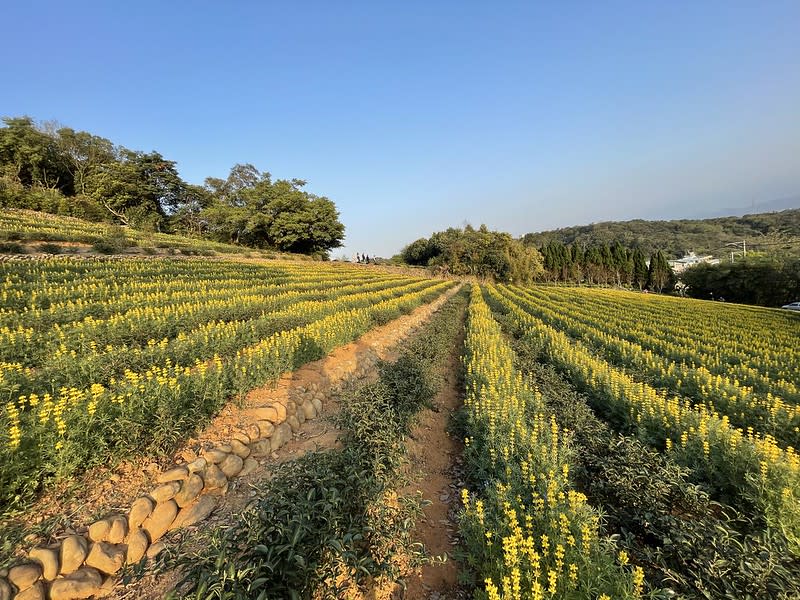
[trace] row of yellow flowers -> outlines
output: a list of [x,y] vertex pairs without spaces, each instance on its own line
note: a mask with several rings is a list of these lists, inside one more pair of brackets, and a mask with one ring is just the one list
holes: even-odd
[[[214,320],[186,330],[180,330],[173,338],[149,339],[146,344],[118,343],[100,345],[93,339],[82,339],[80,344],[51,343],[48,348],[46,362],[36,369],[20,369],[10,363],[7,369],[0,362],[0,393],[26,394],[51,392],[62,386],[73,387],[105,382],[126,368],[136,368],[145,365],[162,364],[168,359],[180,364],[189,364],[198,358],[203,360],[217,353],[229,354],[257,341],[286,326],[311,321],[346,306],[355,307],[369,304],[407,291],[424,287],[428,283],[406,279],[389,281],[379,280],[364,284],[351,284],[323,289],[316,293],[303,294],[291,292],[274,297],[275,303],[264,298],[263,311],[252,319]],[[232,318],[243,316],[239,307],[227,317]],[[321,296],[329,298],[324,300],[304,300],[304,298]]]
[[544,346],[550,359],[568,372],[576,382],[590,389],[598,400],[602,400],[613,414],[638,428],[644,437],[661,443],[677,461],[690,466],[740,500],[741,504],[753,503],[770,528],[782,532],[788,540],[793,553],[800,554],[800,458],[792,448],[780,449],[774,438],[732,426],[727,418],[710,413],[703,404],[695,407],[690,402],[660,392],[648,384],[636,381],[623,371],[598,358],[581,343],[556,330],[522,309],[509,294],[490,289],[491,296],[505,307],[519,325],[527,330],[531,341]]
[[770,392],[791,401],[800,401],[800,349],[796,342],[800,329],[800,323],[790,314],[773,309],[631,293],[618,290],[570,288],[555,289],[537,288],[526,292],[537,301],[553,307],[563,307],[571,316],[602,324],[606,330],[677,362],[692,367],[702,366],[715,375],[723,375],[743,386],[753,387],[758,392]]
[[570,455],[569,432],[561,429],[547,412],[540,395],[513,365],[514,356],[484,301],[479,287],[474,286],[468,313],[465,361],[467,394],[465,403],[468,436],[465,442],[465,459],[475,490],[462,490],[463,505],[462,530],[466,545],[468,562],[481,580],[481,598],[510,600],[564,598],[585,599],[636,598],[643,594],[644,576],[642,568],[629,566],[625,552],[617,552],[613,543],[602,537],[598,514],[587,502],[585,497],[571,487],[569,479]]
[[376,278],[376,273],[350,268],[333,269],[321,263],[263,263],[256,265],[243,263],[211,261],[137,260],[94,261],[69,258],[54,258],[49,260],[0,263],[0,326],[28,326],[40,329],[56,323],[69,323],[90,315],[97,318],[123,313],[131,308],[172,304],[247,294],[269,295],[290,289],[308,289],[313,285],[340,279],[367,280]]
[[93,383],[83,388],[65,387],[52,394],[30,394],[8,402],[0,416],[0,479],[1,501],[12,506],[29,500],[38,483],[53,477],[66,476],[93,465],[105,462],[114,455],[157,450],[186,435],[205,418],[214,413],[231,397],[263,384],[309,360],[317,358],[334,347],[350,341],[371,327],[375,321],[391,318],[439,295],[453,283],[427,280],[400,287],[353,295],[347,300],[324,303],[328,314],[317,314],[309,324],[274,333],[252,347],[244,348],[229,357],[214,356],[210,361],[195,360],[192,364],[176,364],[169,360],[140,372],[127,371],[105,384]]
[[[784,446],[797,447],[800,440],[800,405],[788,402],[768,391],[759,393],[753,388],[742,384],[737,380],[722,374],[711,373],[685,342],[681,347],[670,344],[668,349],[675,353],[680,352],[693,357],[690,364],[674,362],[670,357],[649,349],[655,346],[667,351],[668,342],[652,343],[645,347],[625,337],[639,339],[638,335],[624,331],[611,315],[585,313],[578,304],[542,300],[536,293],[525,289],[509,287],[501,289],[528,313],[575,338],[587,341],[615,363],[627,367],[633,367],[658,386],[688,397],[692,402],[702,403],[711,414],[718,417],[727,416],[734,425],[744,428],[751,427],[760,433],[772,435]],[[624,312],[630,304],[621,298],[616,312]]]

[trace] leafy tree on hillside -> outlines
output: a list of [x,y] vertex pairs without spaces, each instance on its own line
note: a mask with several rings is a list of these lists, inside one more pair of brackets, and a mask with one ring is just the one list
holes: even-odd
[[30,117],[4,118],[5,127],[0,128],[0,207],[22,208],[109,222],[147,230],[172,231],[250,246],[321,255],[342,244],[344,232],[336,207],[328,198],[308,193],[303,189],[305,182],[298,179],[272,181],[269,173],[262,173],[251,164],[235,165],[226,179],[207,178],[204,186],[190,185],[181,179],[175,163],[156,152],[139,152],[116,146],[105,138],[53,124],[39,126]]
[[401,253],[402,259],[408,264],[434,267],[451,274],[460,275],[468,275],[500,281],[524,284],[543,275],[542,257],[539,252],[532,248],[526,247],[506,233],[489,231],[484,224],[477,230],[470,226],[460,229],[452,228],[432,234],[429,239],[422,238],[408,245]]
[[0,128],[0,175],[29,188],[38,187],[58,190],[69,195],[73,190],[73,181],[64,157],[60,153],[56,140],[39,129],[30,117],[4,118],[5,127]]
[[800,299],[800,259],[783,260],[767,257],[749,257],[734,263],[724,262],[717,265],[701,264],[688,269],[681,274],[681,278],[687,287],[687,294],[692,297],[703,299],[724,299],[728,301],[766,306],[779,306]]
[[72,178],[75,194],[87,195],[86,181],[91,175],[100,171],[102,167],[116,161],[116,150],[112,142],[104,138],[82,131],[76,131],[67,127],[63,127],[57,130],[56,143],[59,151],[66,162],[66,166]]
[[270,173],[261,173],[253,165],[235,165],[226,180],[212,178],[206,179],[206,189],[211,197],[211,202],[200,211],[200,218],[207,223],[209,232],[220,241],[239,243],[255,247],[273,247],[286,251],[313,254],[326,254],[329,250],[341,246],[344,236],[344,226],[340,223],[338,212],[333,202],[327,198],[314,195],[302,190],[306,183],[300,179],[272,181]]

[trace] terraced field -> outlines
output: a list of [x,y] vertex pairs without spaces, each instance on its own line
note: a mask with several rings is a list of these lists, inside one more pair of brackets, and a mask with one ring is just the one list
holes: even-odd
[[[459,285],[454,281],[419,278],[363,266],[300,262],[151,258],[51,257],[0,263],[0,551],[0,598],[162,597],[213,598],[399,598],[413,573],[416,598],[796,598],[800,592],[800,407],[800,318],[779,311],[603,289]],[[456,529],[446,563],[418,543],[429,526],[443,536]],[[434,473],[422,474],[420,439],[437,447],[457,448]],[[443,409],[436,393],[464,400],[449,420],[425,418]],[[83,490],[91,484],[114,498],[113,505]],[[439,482],[432,490],[421,477]]]

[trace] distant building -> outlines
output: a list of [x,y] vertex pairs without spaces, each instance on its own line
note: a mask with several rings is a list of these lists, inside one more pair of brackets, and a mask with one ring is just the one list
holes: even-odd
[[712,265],[716,265],[720,263],[720,259],[716,259],[711,255],[698,256],[694,252],[690,252],[682,258],[675,260],[669,260],[668,262],[674,273],[678,274],[691,267],[703,263]]

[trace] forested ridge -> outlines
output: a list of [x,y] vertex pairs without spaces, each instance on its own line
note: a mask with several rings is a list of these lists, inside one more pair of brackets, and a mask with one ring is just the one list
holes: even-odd
[[578,244],[582,247],[612,245],[617,242],[628,249],[639,248],[646,256],[660,250],[669,258],[678,258],[691,251],[719,256],[728,254],[733,248],[727,244],[745,241],[750,249],[771,254],[800,255],[800,208],[777,212],[696,220],[687,219],[663,221],[638,220],[601,222],[527,234],[522,238],[525,244],[540,248],[551,242],[559,242],[566,245]]
[[20,208],[131,227],[139,230],[173,233],[220,242],[321,256],[342,245],[345,231],[334,203],[326,197],[312,194],[304,189],[306,182],[300,179],[277,179],[249,164],[235,164],[226,178],[207,177],[202,185],[189,184],[180,177],[175,162],[155,151],[145,152],[126,148],[98,135],[55,124],[39,124],[26,117],[5,117],[0,132],[0,208]]

